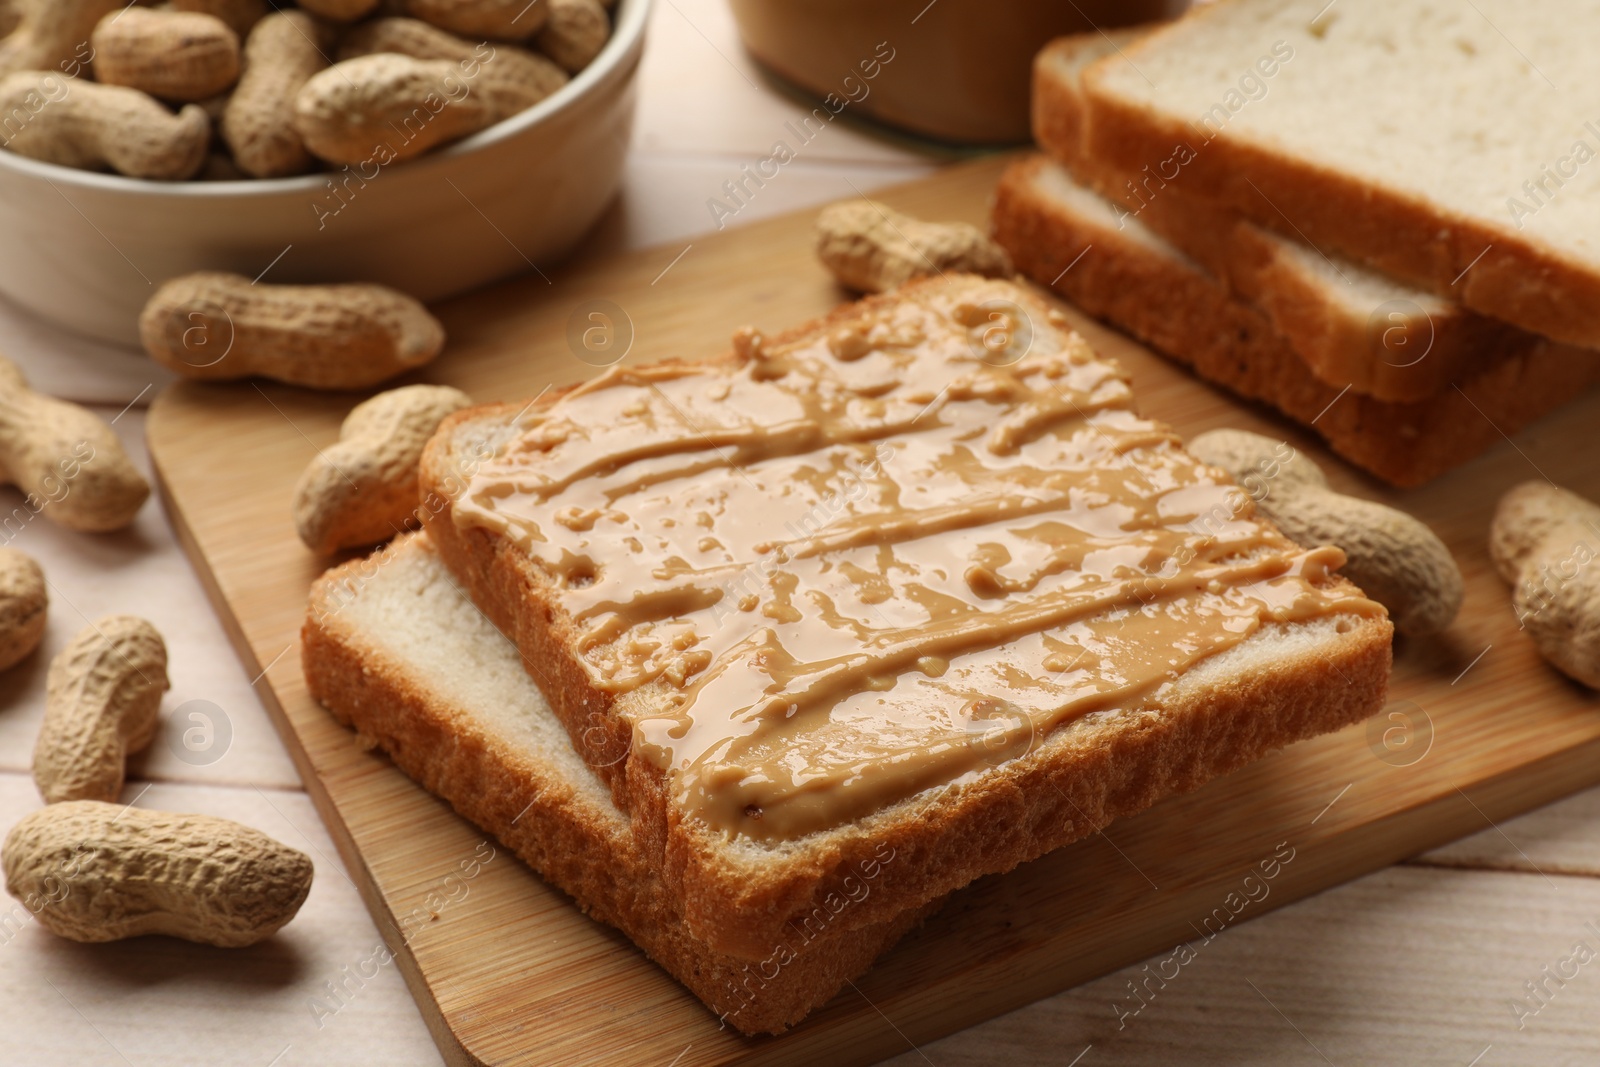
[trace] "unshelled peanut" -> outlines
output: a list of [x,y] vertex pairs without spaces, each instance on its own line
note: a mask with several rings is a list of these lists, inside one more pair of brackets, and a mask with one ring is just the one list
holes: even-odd
[[52,661],[47,682],[46,710],[33,755],[33,777],[46,803],[74,800],[114,801],[123,787],[127,757],[147,747],[157,730],[162,695],[168,688],[166,647],[160,635],[148,621],[132,616],[110,616],[88,626]]
[[129,0],[18,0],[15,6],[16,27],[0,41],[0,76],[21,71],[48,71],[76,77],[83,73],[93,58],[91,35],[102,18],[127,6]]
[[0,529],[14,532],[38,513],[67,528],[89,532],[118,530],[131,524],[149,495],[149,484],[133,465],[111,428],[88,410],[32,391],[16,365],[0,356],[0,484],[14,484],[25,494],[24,507],[0,518]]
[[0,546],[0,672],[14,666],[33,652],[41,641],[46,626],[48,603],[47,588],[41,568],[32,558],[14,549]]
[[548,15],[548,3],[523,0],[397,0],[405,13],[463,37],[515,41],[525,40],[541,29]]
[[294,126],[307,148],[317,157],[334,164],[357,164],[372,160],[384,165],[418,156],[432,148],[472,134],[496,122],[496,111],[481,94],[475,93],[456,63],[444,60],[422,60],[391,53],[380,53],[343,61],[309,79],[295,97]]
[[93,34],[95,79],[103,83],[137,89],[165,101],[198,102],[217,96],[233,86],[240,74],[240,42],[237,34],[223,20],[207,14],[131,8],[103,18]]
[[417,524],[418,469],[425,444],[445,417],[471,404],[470,398],[459,390],[445,386],[413,385],[382,393],[356,406],[342,423],[339,442],[320,452],[307,468],[296,487],[293,510],[296,528],[303,542],[318,555],[382,542]]
[[165,0],[157,9],[205,14],[219,18],[231,28],[242,42],[256,24],[273,10],[265,0]]
[[885,292],[920,276],[951,272],[967,272],[1002,278],[1013,272],[1009,256],[1001,247],[975,227],[964,223],[931,223],[916,219],[873,201],[859,199],[831,204],[818,215],[815,228],[816,250],[820,260],[842,285],[863,293]]
[[1533,639],[1542,655],[1565,674],[1591,688],[1600,688],[1600,504],[1543,481],[1529,481],[1510,490],[1500,501],[1490,528],[1489,549],[1500,575],[1512,586],[1513,605],[1520,625]]
[[192,178],[203,166],[211,136],[209,119],[203,109],[190,103],[175,115],[149,94],[123,86],[100,84],[47,71],[23,71],[0,78],[0,113],[9,117],[0,145],[17,154],[72,168],[96,170],[108,168],[129,177],[168,181]]
[[1463,598],[1463,575],[1446,545],[1421,521],[1392,507],[1335,492],[1312,460],[1281,441],[1245,431],[1226,429],[1203,433],[1188,443],[1188,450],[1199,459],[1228,471],[1252,497],[1256,508],[1292,540],[1306,547],[1332,543],[1344,551],[1348,559],[1341,572],[1390,612],[1397,632],[1419,637],[1445,630],[1455,618]]
[[606,10],[597,0],[545,0],[549,5],[548,16],[536,39],[537,47],[563,69],[574,74],[585,68],[600,52],[610,35],[610,20]]
[[306,855],[240,823],[207,815],[166,813],[93,801],[54,804],[24,817],[6,836],[1,854],[8,892],[32,911],[40,925],[65,939],[93,943],[157,933],[220,947],[243,947],[269,938],[294,917],[310,892],[314,865]]
[[351,28],[342,38],[338,57],[342,60],[380,53],[394,53],[418,59],[454,61],[472,93],[480,95],[490,106],[492,121],[498,122],[534,105],[567,83],[568,75],[547,57],[510,44],[475,44],[415,18],[378,18]]
[[208,271],[174,279],[160,286],[140,316],[140,335],[146,351],[162,365],[187,378],[225,381],[254,375],[312,388],[335,389],[365,388],[428,363],[438,355],[444,343],[443,327],[417,300],[383,286],[364,284],[298,286],[255,284],[245,276]]
[[255,25],[244,44],[242,75],[223,113],[221,133],[241,171],[258,178],[291,176],[311,170],[315,163],[294,127],[294,103],[297,92],[311,77],[328,66],[326,53],[333,43],[333,30],[303,11],[285,10],[269,15]]

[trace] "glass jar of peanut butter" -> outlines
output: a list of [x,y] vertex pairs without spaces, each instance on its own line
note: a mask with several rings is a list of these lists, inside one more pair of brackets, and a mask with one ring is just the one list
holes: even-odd
[[1032,57],[1049,39],[1100,27],[1124,26],[1174,17],[1190,5],[1185,0],[730,0],[744,45],[771,73],[816,97],[833,113],[850,112],[929,138],[968,145],[999,145],[1026,142],[1030,135],[1028,116]]

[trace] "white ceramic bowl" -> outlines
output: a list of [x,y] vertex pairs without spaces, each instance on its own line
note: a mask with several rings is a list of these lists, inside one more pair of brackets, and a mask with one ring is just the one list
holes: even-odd
[[0,292],[36,314],[72,331],[127,345],[137,345],[137,316],[157,284],[171,277],[199,270],[229,270],[274,282],[366,281],[384,283],[430,302],[554,262],[572,249],[617,191],[631,131],[635,80],[650,0],[619,0],[612,37],[598,57],[566,86],[536,106],[441,151],[380,169],[368,182],[353,177],[335,194],[332,173],[250,181],[159,183],[60,167],[0,152]]

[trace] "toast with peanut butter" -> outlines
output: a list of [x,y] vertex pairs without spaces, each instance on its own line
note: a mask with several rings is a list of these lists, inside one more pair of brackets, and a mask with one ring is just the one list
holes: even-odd
[[697,937],[731,956],[758,960],[876,863],[873,891],[838,912],[835,923],[862,929],[1037,856],[1292,742],[1362,720],[1384,704],[1392,629],[1383,609],[1338,575],[1339,549],[1288,542],[1224,473],[1188,457],[1170,428],[1140,416],[1121,368],[1097,354],[1034,292],[1004,281],[957,274],[918,281],[775,337],[742,330],[726,358],[617,368],[537,403],[482,406],[453,415],[429,443],[421,470],[429,533],[445,565],[513,643],[582,757],[605,779]]
[[[641,847],[598,776],[577,754],[511,645],[473,605],[439,560],[426,534],[405,535],[384,550],[329,571],[313,587],[303,634],[303,660],[311,694],[363,737],[384,749],[404,771],[512,850],[593,917],[618,928],[729,1024],[746,1033],[776,1032],[797,1022],[863,971],[937,903],[855,931],[828,922],[790,929],[769,958],[753,963],[717,953],[689,933],[649,851]],[[572,982],[571,999],[582,1005],[609,1004],[608,976],[563,965],[551,968],[551,980]],[[871,889],[875,867],[860,873],[858,885]]]

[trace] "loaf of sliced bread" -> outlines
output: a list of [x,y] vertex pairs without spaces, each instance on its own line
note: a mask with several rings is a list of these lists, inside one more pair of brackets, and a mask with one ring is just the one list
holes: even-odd
[[[652,855],[640,845],[594,770],[580,758],[539,690],[524,671],[515,647],[493,628],[454,581],[424,534],[406,535],[371,557],[343,564],[317,580],[303,631],[303,661],[310,692],[338,718],[388,754],[402,770],[503,843],[596,919],[617,927],[729,1024],[746,1033],[776,1032],[797,1022],[858,975],[932,908],[914,909],[878,924],[846,932],[834,921],[835,905],[778,933],[762,962],[736,961],[691,935]],[[611,991],[591,986],[572,993],[603,1008]],[[870,867],[854,887],[857,893],[874,887]]]
[[1132,175],[1120,171],[1086,152],[1087,108],[1080,77],[1091,63],[1106,68],[1129,63],[1124,51],[1153,27],[1081,34],[1056,39],[1035,60],[1033,114],[1038,144],[1087,184],[1197,261],[1232,293],[1254,304],[1323,382],[1387,401],[1428,399],[1493,359],[1527,351],[1539,341],[1534,335],[1469,311],[1456,303],[1334,253],[1328,254],[1296,236],[1283,236],[1244,218],[1231,209],[1186,193],[1177,161]]
[[1589,351],[1549,342],[1495,361],[1428,400],[1408,403],[1385,402],[1336,387],[1314,376],[1261,311],[1238,299],[1170,243],[1116,205],[1080,183],[1060,164],[1039,155],[1012,165],[999,183],[993,217],[994,234],[1021,270],[1085,309],[1237,394],[1266,403],[1320,434],[1333,450],[1352,463],[1399,487],[1417,486],[1464,463],[1600,382],[1600,362]]
[[1390,621],[1349,583],[1327,573],[1338,550],[1300,549],[1259,518],[1224,473],[1188,458],[1168,429],[1136,415],[1123,372],[1065,328],[1062,314],[1032,291],[1004,281],[956,275],[922,280],[774,337],[742,331],[731,358],[615,369],[535,405],[489,405],[452,416],[428,445],[421,474],[433,543],[475,601],[514,642],[580,751],[596,764],[680,902],[691,933],[730,955],[759,959],[785,928],[888,849],[872,893],[838,917],[849,925],[885,922],[986,874],[1000,872],[1297,740],[1360,720],[1382,707],[1390,658]]
[[1203,6],[1124,49],[1128,61],[1094,66],[1086,74],[1088,153],[1127,175],[1165,164],[1183,191],[1231,208],[1271,229],[1348,255],[1536,334],[1588,347],[1600,347],[1600,101],[1584,31],[1596,14],[1588,0],[1442,2],[1427,0],[1227,0]]

